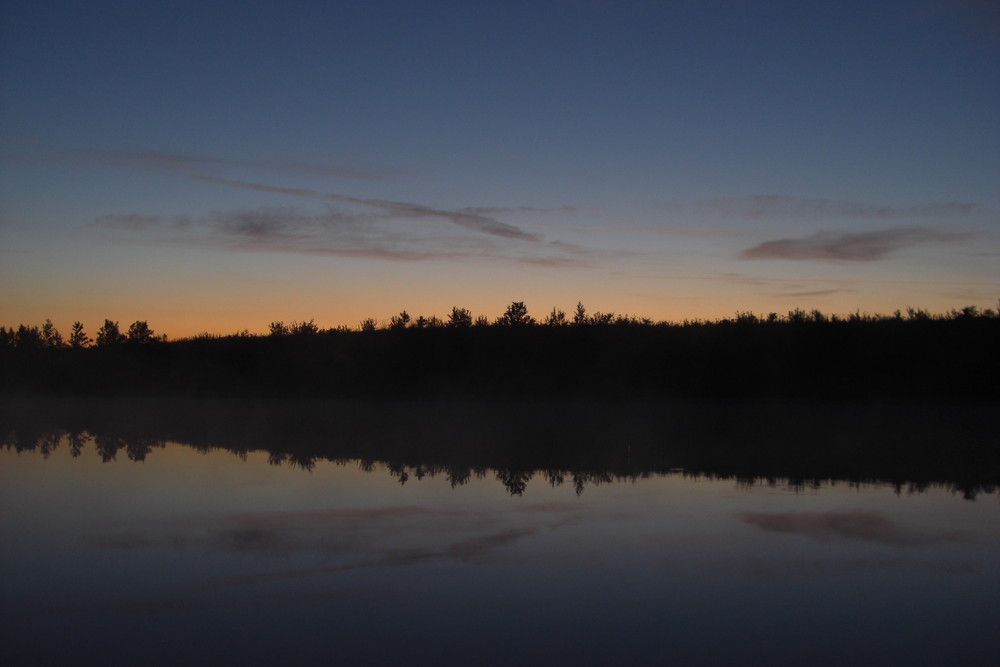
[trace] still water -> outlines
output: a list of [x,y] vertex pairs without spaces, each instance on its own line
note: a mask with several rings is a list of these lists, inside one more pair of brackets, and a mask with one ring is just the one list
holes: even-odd
[[237,452],[164,440],[146,446],[138,456],[65,431],[38,448],[0,448],[1,658],[4,664],[397,664],[998,664],[1000,644],[1000,501],[993,490],[970,499],[940,484],[918,491],[883,483],[766,483],[664,471],[626,477],[610,475],[581,487],[553,473],[525,472],[513,494],[508,473],[480,467],[460,480],[431,468],[322,457],[303,467],[261,450]]

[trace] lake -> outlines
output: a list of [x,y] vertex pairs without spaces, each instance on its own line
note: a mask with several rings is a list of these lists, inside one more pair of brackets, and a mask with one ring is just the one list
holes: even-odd
[[[0,518],[2,522],[2,656],[4,664],[176,664],[194,661],[227,664],[734,664],[995,664],[1000,651],[1000,500],[995,485],[996,455],[987,421],[993,406],[728,406],[538,406],[320,404],[273,409],[168,402],[76,404],[5,402],[0,460]],[[665,425],[694,414],[703,434],[678,444],[694,426],[679,426],[665,445]],[[888,466],[903,445],[941,474],[903,459],[897,475]],[[748,414],[758,435],[712,447],[711,442],[750,428]],[[935,460],[927,441],[959,458],[950,462]],[[514,413],[520,420],[502,439],[494,434]],[[338,426],[307,424],[307,416],[324,415]],[[781,452],[793,467],[767,471]],[[973,467],[986,468],[982,479],[969,478]]]

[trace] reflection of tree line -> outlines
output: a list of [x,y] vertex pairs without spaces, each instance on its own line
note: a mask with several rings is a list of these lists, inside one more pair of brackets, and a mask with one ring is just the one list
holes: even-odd
[[0,443],[3,447],[20,453],[36,451],[47,459],[60,445],[65,440],[72,457],[79,457],[88,444],[92,444],[97,453],[105,463],[115,461],[119,452],[124,450],[129,460],[139,462],[144,461],[154,448],[165,448],[165,441],[142,438],[128,438],[116,436],[94,435],[79,431],[66,431],[53,430],[35,434],[12,431],[5,432]]
[[[288,466],[310,471],[322,460],[341,466],[355,465],[364,472],[375,473],[383,468],[401,484],[428,478],[444,477],[453,488],[465,485],[474,479],[481,480],[493,475],[512,495],[523,495],[530,481],[539,477],[552,486],[572,485],[577,495],[581,495],[587,486],[620,482],[634,482],[660,475],[684,472],[672,469],[643,471],[599,471],[495,469],[457,465],[425,464],[408,465],[396,462],[366,459],[329,458],[294,453],[270,451],[266,460],[272,466]],[[37,452],[47,459],[65,440],[72,457],[79,457],[89,442],[105,463],[116,461],[118,452],[124,451],[130,461],[142,462],[154,448],[165,448],[165,441],[89,435],[85,433],[51,431],[39,435],[37,440],[18,434],[7,433],[0,446],[18,452]],[[732,476],[693,472],[684,474],[691,477],[727,478]],[[245,450],[228,451],[245,460],[250,452]],[[756,485],[760,479],[737,479],[742,484]],[[195,447],[199,451],[206,454],[220,448],[208,447]],[[793,486],[805,484],[786,480],[771,480],[771,483],[789,483]]]
[[[580,494],[586,486],[631,481],[666,474],[736,480],[740,485],[779,484],[802,488],[827,482],[884,483],[915,492],[940,485],[972,498],[981,493],[994,493],[1000,483],[1000,455],[991,426],[992,407],[888,404],[794,405],[755,402],[729,405],[691,404],[673,406],[544,402],[540,404],[516,403],[424,404],[369,402],[253,402],[105,400],[76,401],[19,399],[0,402],[0,446],[20,452],[36,451],[46,458],[64,442],[74,458],[91,446],[106,463],[124,453],[131,461],[141,461],[169,440],[206,452],[222,449],[244,459],[253,451],[266,451],[269,463],[311,470],[321,461],[357,466],[368,472],[384,468],[402,483],[442,475],[453,487],[492,476],[512,494],[521,495],[533,479],[556,486],[570,484]],[[504,433],[501,425],[517,425]]]
[[201,336],[167,343],[139,320],[124,333],[110,319],[101,327],[95,346],[77,322],[67,345],[49,320],[41,327],[0,328],[0,393],[13,394],[132,396],[308,396],[365,397],[479,396],[780,397],[998,397],[1000,358],[994,351],[1000,336],[1000,316],[971,307],[937,317],[915,309],[885,317],[856,314],[846,318],[796,310],[785,316],[744,313],[723,320],[670,323],[608,313],[588,314],[581,304],[571,317],[556,309],[538,322],[519,301],[493,322],[456,307],[447,319],[412,317],[404,311],[383,325],[368,319],[359,329],[322,329],[313,322],[272,323],[268,335]]

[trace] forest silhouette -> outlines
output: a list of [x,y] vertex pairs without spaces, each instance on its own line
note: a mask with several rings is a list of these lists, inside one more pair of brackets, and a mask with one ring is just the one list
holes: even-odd
[[409,398],[438,397],[804,398],[854,400],[877,398],[995,400],[998,396],[1000,318],[996,311],[968,307],[939,316],[912,309],[889,316],[857,314],[846,317],[796,309],[786,315],[742,313],[715,321],[654,322],[646,318],[587,311],[581,303],[571,315],[555,308],[540,320],[531,316],[523,302],[514,302],[494,321],[456,306],[445,319],[400,313],[381,323],[369,317],[356,328],[323,329],[314,322],[271,322],[268,334],[203,335],[172,341],[138,320],[122,332],[117,322],[106,319],[93,340],[78,321],[66,340],[52,324],[0,327],[0,391],[3,395],[132,396]]

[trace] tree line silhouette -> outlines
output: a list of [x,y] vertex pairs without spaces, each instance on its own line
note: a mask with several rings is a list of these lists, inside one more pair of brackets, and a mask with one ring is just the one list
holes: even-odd
[[98,331],[96,340],[91,338],[84,330],[84,325],[77,320],[72,324],[69,337],[65,340],[49,318],[40,327],[21,324],[16,327],[0,326],[0,348],[32,349],[69,347],[76,350],[94,345],[101,347],[126,343],[141,343],[164,342],[168,339],[165,334],[157,336],[145,320],[131,323],[126,333],[121,333],[118,322],[106,319]]
[[780,484],[802,489],[832,482],[893,485],[898,492],[943,487],[970,498],[1000,489],[1000,451],[996,448],[992,406],[889,403],[858,404],[767,402],[659,404],[655,402],[559,401],[480,401],[476,403],[389,401],[142,399],[63,399],[7,398],[0,401],[0,447],[47,456],[65,446],[74,458],[90,448],[106,463],[122,458],[140,462],[174,441],[204,452],[222,449],[242,458],[255,451],[266,452],[269,463],[311,469],[321,461],[355,465],[368,472],[383,467],[401,483],[441,475],[456,487],[476,478],[495,477],[511,494],[522,495],[532,480],[571,485],[579,495],[588,486],[669,474],[733,480],[742,485]]
[[116,321],[105,320],[93,340],[78,321],[65,340],[49,319],[41,326],[0,327],[0,392],[7,394],[102,395],[286,396],[389,397],[450,396],[757,397],[876,398],[880,397],[989,399],[998,397],[1000,318],[996,311],[968,307],[937,316],[913,308],[888,316],[857,313],[845,317],[797,309],[784,315],[741,312],[730,318],[673,323],[605,312],[588,313],[581,302],[570,315],[555,307],[541,320],[530,315],[524,303],[516,300],[494,321],[456,306],[446,318],[412,316],[404,310],[382,323],[369,317],[356,327],[321,328],[313,321],[271,322],[267,334],[202,335],[171,341],[153,331],[146,321],[135,321],[123,332]]

